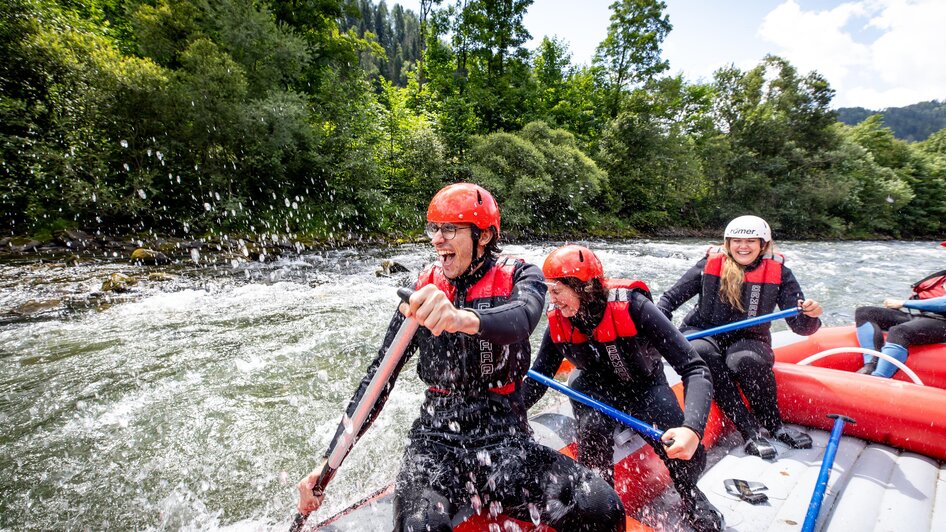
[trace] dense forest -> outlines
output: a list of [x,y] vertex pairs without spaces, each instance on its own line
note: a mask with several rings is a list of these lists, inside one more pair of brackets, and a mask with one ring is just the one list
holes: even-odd
[[929,136],[946,127],[946,103],[934,100],[896,108],[888,108],[881,111],[874,111],[859,107],[838,109],[838,121],[850,125],[855,125],[876,114],[881,116],[885,125],[891,129],[896,138],[911,141],[925,141]]
[[155,233],[198,236],[209,233],[274,234],[331,239],[419,233],[428,198],[445,183],[462,180],[483,184],[501,201],[504,230],[514,235],[629,235],[677,230],[717,230],[732,216],[752,212],[769,219],[779,237],[941,237],[946,231],[946,129],[921,142],[901,141],[877,114],[846,126],[830,108],[834,90],[818,72],[802,73],[781,57],[767,56],[752,69],[722,68],[705,84],[670,75],[660,47],[673,27],[660,0],[618,0],[612,4],[610,25],[591,65],[574,65],[567,44],[546,37],[532,53],[523,46],[532,38],[522,19],[533,0],[422,0],[412,9],[362,0],[5,0],[0,8],[0,228],[3,234],[42,235],[70,227],[106,234]]

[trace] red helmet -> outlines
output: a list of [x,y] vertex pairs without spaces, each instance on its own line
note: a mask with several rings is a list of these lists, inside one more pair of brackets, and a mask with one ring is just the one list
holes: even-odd
[[603,267],[600,261],[592,251],[586,247],[575,245],[567,245],[558,248],[548,255],[543,266],[543,273],[547,279],[556,279],[566,277],[574,277],[583,282],[588,282],[592,278],[603,278]]
[[497,235],[500,229],[500,214],[498,204],[490,193],[485,189],[477,185],[468,183],[456,183],[447,186],[438,191],[430,202],[427,212],[427,221],[438,223],[471,223],[481,229],[487,229],[491,226],[495,226]]

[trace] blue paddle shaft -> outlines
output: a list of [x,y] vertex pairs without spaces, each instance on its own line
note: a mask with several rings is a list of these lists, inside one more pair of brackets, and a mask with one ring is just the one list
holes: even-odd
[[557,390],[570,398],[597,410],[627,425],[648,437],[659,441],[663,433],[651,426],[608,405],[572,389],[544,375],[533,370],[529,370],[527,374],[530,378],[550,388]]
[[844,426],[846,421],[854,423],[854,420],[845,416],[837,415],[831,415],[835,420],[822,462],[819,474],[802,529],[802,532],[812,532],[815,527],[826,490],[834,460],[838,449]]
[[704,330],[695,332],[685,335],[686,340],[693,340],[705,337],[732,331],[797,315],[801,310],[796,307],[764,315],[751,318]]

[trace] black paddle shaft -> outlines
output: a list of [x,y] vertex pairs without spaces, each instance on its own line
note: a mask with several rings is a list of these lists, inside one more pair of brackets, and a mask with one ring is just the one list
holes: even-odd
[[[327,486],[334,476],[337,471],[337,467],[332,467],[327,460],[313,488],[313,494],[317,497],[323,496]],[[290,532],[297,532],[301,531],[305,524],[308,514],[297,513],[290,528]],[[396,292],[403,302],[409,303],[409,298],[415,291],[406,287],[401,287]],[[404,351],[396,356],[400,358]],[[411,336],[414,336],[412,331]]]

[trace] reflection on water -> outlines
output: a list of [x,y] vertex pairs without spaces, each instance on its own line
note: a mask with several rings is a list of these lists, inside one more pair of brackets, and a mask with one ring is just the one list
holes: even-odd
[[[274,262],[210,268],[191,265],[150,268],[116,262],[73,266],[51,263],[0,264],[0,375],[0,528],[268,529],[286,527],[294,507],[296,479],[318,462],[367,363],[373,357],[397,301],[396,288],[410,277],[375,277],[381,258],[391,258],[416,272],[434,256],[425,245],[411,245],[390,249],[326,251]],[[824,303],[828,325],[850,323],[857,304],[877,304],[886,296],[906,295],[912,282],[946,263],[946,251],[932,243],[792,242],[781,246],[807,295]],[[405,433],[421,401],[423,388],[409,364],[385,409],[364,440],[359,442],[332,484],[322,515],[329,515],[390,480],[397,469]],[[658,296],[703,254],[707,241],[664,241],[582,242],[597,250],[610,276],[642,278]],[[120,272],[145,278],[155,270],[170,273],[170,280],[139,282],[129,294],[93,297],[110,273]],[[506,252],[539,263],[559,242],[507,246]],[[47,307],[17,314],[10,311],[32,302],[48,302]]]

